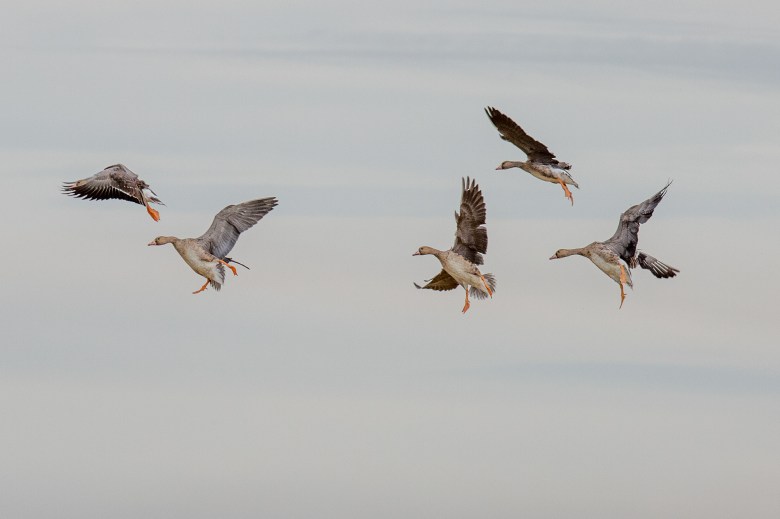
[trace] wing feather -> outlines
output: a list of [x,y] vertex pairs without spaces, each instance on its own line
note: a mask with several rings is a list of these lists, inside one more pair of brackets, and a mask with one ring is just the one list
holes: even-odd
[[631,207],[621,214],[620,220],[617,230],[611,238],[603,243],[621,257],[627,264],[632,265],[636,254],[638,239],[638,235],[640,224],[647,222],[653,214],[654,210],[663,198],[671,182],[669,182],[663,189],[648,199],[638,204]]
[[268,197],[225,207],[215,217],[209,229],[197,239],[203,248],[218,258],[223,259],[233,248],[240,234],[253,226],[277,205],[278,201],[275,197]]
[[455,212],[456,226],[455,240],[452,250],[476,265],[483,264],[483,254],[487,252],[488,240],[487,229],[483,226],[486,222],[486,207],[482,193],[475,181],[468,178],[462,180],[462,194],[460,208],[460,213]]
[[79,198],[90,200],[120,199],[143,205],[142,189],[139,184],[138,176],[121,164],[108,166],[102,171],[90,177],[72,182],[65,182],[62,189],[64,193]]
[[570,165],[558,161],[553,153],[548,150],[547,146],[536,140],[525,132],[522,128],[509,117],[492,107],[487,107],[485,111],[490,120],[499,132],[502,139],[513,144],[525,153],[530,161],[548,164],[553,164],[568,170]]
[[432,279],[428,281],[426,285],[422,286],[415,283],[413,284],[419,289],[430,289],[436,291],[447,291],[456,288],[458,285],[457,281],[448,273],[444,270],[443,270]]

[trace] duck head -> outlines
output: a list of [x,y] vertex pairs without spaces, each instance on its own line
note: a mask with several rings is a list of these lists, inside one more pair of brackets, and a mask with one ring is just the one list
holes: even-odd
[[413,252],[413,256],[422,255],[426,255],[435,254],[440,251],[431,247],[425,246],[421,246],[414,254]]
[[158,245],[162,245],[170,243],[174,243],[177,239],[177,238],[169,236],[159,236],[149,243],[148,242],[148,246]]

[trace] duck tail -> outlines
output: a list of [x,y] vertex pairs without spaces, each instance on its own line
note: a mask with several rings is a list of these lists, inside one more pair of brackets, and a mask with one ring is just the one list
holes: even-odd
[[224,266],[220,263],[216,263],[214,266],[215,272],[213,271],[211,272],[216,274],[213,279],[209,278],[210,284],[215,291],[220,291],[221,287],[224,282],[225,275],[225,271]]
[[642,252],[640,252],[636,258],[636,262],[641,268],[650,270],[653,275],[658,278],[671,278],[676,276],[680,272],[679,269],[669,266],[653,257]]
[[[471,285],[469,292],[470,296],[476,299],[484,299],[488,297],[488,293],[485,291]],[[491,292],[496,292],[496,280],[493,274],[488,273],[483,275],[489,287]]]

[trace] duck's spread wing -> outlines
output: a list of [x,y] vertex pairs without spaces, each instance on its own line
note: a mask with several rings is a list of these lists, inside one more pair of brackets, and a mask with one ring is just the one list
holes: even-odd
[[462,194],[460,208],[460,213],[455,212],[455,219],[457,224],[455,241],[452,250],[472,263],[479,265],[483,263],[482,254],[487,252],[488,241],[487,230],[484,226],[486,219],[486,206],[481,192],[475,181],[467,178],[462,181]]
[[516,123],[509,117],[492,107],[487,107],[485,110],[488,117],[499,132],[502,139],[512,143],[520,149],[527,155],[529,160],[536,162],[558,164],[554,154],[547,149],[546,145],[536,140],[529,135]]
[[143,204],[143,198],[137,175],[121,165],[117,164],[106,168],[102,171],[90,177],[72,182],[65,182],[62,189],[64,193],[79,198],[91,200],[119,199],[141,204]]
[[614,235],[608,240],[604,244],[617,254],[627,263],[630,265],[634,264],[638,241],[638,235],[640,224],[647,222],[653,214],[654,210],[663,198],[671,182],[669,182],[663,189],[648,199],[639,204],[632,206],[623,213],[621,215],[618,227]]
[[218,258],[223,259],[234,246],[240,234],[253,226],[277,205],[278,201],[273,197],[268,197],[225,207],[215,217],[209,229],[197,239],[203,248]]
[[423,287],[415,283],[413,284],[419,289],[431,289],[437,291],[447,291],[456,288],[458,285],[457,281],[443,269],[439,274],[429,281]]

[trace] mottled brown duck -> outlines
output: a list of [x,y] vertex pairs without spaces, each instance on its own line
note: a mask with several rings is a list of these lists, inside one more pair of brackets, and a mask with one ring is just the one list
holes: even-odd
[[488,117],[499,132],[502,139],[515,145],[527,155],[528,161],[504,161],[495,170],[501,170],[513,168],[519,168],[544,181],[559,184],[563,189],[566,197],[573,203],[573,196],[566,184],[579,188],[578,184],[574,181],[569,172],[572,166],[567,163],[558,161],[555,156],[546,146],[529,135],[516,123],[510,118],[494,108],[488,106],[485,110]]
[[434,255],[442,264],[442,271],[423,286],[415,285],[418,289],[430,289],[436,291],[448,291],[460,286],[465,289],[465,304],[462,311],[464,313],[470,308],[469,295],[478,299],[491,298],[496,287],[495,277],[491,274],[482,274],[477,266],[483,264],[483,256],[487,251],[488,240],[487,231],[484,225],[486,221],[486,208],[482,194],[475,181],[468,178],[462,180],[462,191],[460,213],[455,213],[456,227],[455,242],[451,249],[443,251],[427,246],[420,247],[413,255]]

